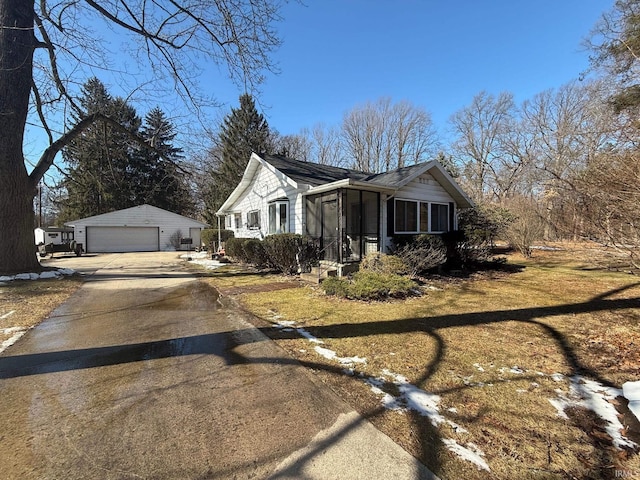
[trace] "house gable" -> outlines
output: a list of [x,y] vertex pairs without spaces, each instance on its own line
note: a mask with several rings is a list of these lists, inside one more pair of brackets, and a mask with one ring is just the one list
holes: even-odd
[[278,213],[286,211],[286,232],[302,232],[302,192],[308,190],[309,186],[304,184],[300,184],[254,153],[251,157],[243,175],[242,180],[218,211],[216,215],[225,217],[225,228],[233,230],[236,237],[262,238],[269,233],[269,204],[275,205]]

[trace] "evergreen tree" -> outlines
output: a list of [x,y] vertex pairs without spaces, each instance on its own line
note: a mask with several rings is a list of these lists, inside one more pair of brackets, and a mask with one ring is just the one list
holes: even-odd
[[137,183],[135,194],[136,204],[142,204],[147,203],[180,214],[192,214],[195,207],[189,186],[180,165],[183,158],[182,149],[174,146],[173,142],[176,136],[174,125],[167,119],[165,113],[157,106],[146,115],[141,131],[141,135],[154,149],[141,149],[136,160],[138,164]]
[[[69,166],[69,174],[62,184],[66,191],[66,198],[62,208],[62,217],[66,219],[80,218],[105,213],[135,205],[134,188],[136,180],[135,163],[130,161],[137,149],[127,134],[103,122],[97,122],[85,130],[64,149],[63,157]],[[73,114],[73,124],[76,124],[88,115],[97,112],[105,114],[133,133],[137,133],[140,127],[141,121],[134,108],[121,98],[113,98],[98,78],[91,78],[83,87],[79,110]]]
[[214,157],[210,174],[211,179],[204,198],[206,211],[205,216],[210,223],[215,220],[215,213],[238,184],[241,179],[252,152],[259,154],[270,153],[270,133],[268,124],[263,115],[257,111],[253,97],[249,94],[242,94],[239,99],[240,104],[239,108],[232,108],[231,113],[226,116],[217,139],[217,144],[211,152]]

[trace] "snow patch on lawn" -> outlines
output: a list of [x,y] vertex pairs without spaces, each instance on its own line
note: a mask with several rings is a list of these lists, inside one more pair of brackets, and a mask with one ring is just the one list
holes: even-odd
[[199,265],[207,269],[213,270],[225,265],[226,264],[217,260],[212,260],[210,255],[206,250],[201,252],[196,252],[188,254],[184,254],[179,257],[185,260],[190,263]]
[[0,276],[0,283],[3,283],[18,280],[36,280],[43,279],[60,278],[64,276],[69,276],[75,274],[75,270],[70,269],[66,268],[61,268],[54,270],[50,270],[39,273],[22,273],[14,275],[8,276]]
[[640,422],[640,381],[635,382],[627,382],[622,385],[622,389],[623,395],[628,401],[628,408]]
[[352,357],[339,357],[336,352],[327,348],[319,346],[325,343],[313,335],[304,328],[295,326],[296,322],[293,321],[279,320],[280,316],[275,314],[272,319],[279,319],[276,323],[275,328],[281,329],[283,331],[296,331],[301,336],[305,338],[312,343],[319,344],[313,348],[318,354],[329,360],[336,361],[342,365],[351,366],[356,363],[362,364],[366,363],[366,358],[356,356]]
[[0,333],[6,335],[12,335],[11,337],[1,343],[0,344],[0,354],[9,347],[16,343],[26,332],[29,329],[25,327],[10,327],[8,328],[0,329]]
[[605,422],[605,430],[612,439],[614,446],[621,450],[623,447],[634,448],[638,445],[621,434],[624,427],[618,417],[618,413],[612,401],[617,397],[623,396],[623,390],[605,386],[595,381],[587,379],[579,375],[575,375],[570,378],[570,390],[567,396],[563,391],[558,391],[558,398],[548,400],[556,409],[560,418],[567,419],[566,408],[573,407],[580,407],[590,409]]
[[[440,414],[439,408],[440,396],[425,391],[410,383],[406,377],[395,373],[387,369],[383,369],[379,377],[370,377],[359,374],[359,378],[370,387],[373,393],[381,397],[381,402],[385,409],[401,411],[412,410],[427,418],[436,427],[442,424],[448,424],[456,434],[469,433],[464,428]],[[356,363],[365,364],[367,359],[358,356],[350,357],[340,357],[334,351],[322,346],[324,342],[313,335],[304,328],[295,326],[297,322],[282,320],[274,311],[272,319],[276,321],[275,328],[282,330],[293,328],[299,335],[316,344],[314,350],[323,357],[346,366],[351,366]],[[448,449],[465,460],[473,463],[482,469],[490,471],[489,467],[482,457],[484,453],[471,443],[464,446],[452,439],[443,439]],[[393,383],[400,395],[395,396],[383,390],[384,385]],[[354,376],[355,372],[352,367],[344,370],[347,375]]]
[[488,471],[490,471],[489,466],[483,458],[484,454],[475,444],[469,442],[466,447],[461,445],[454,440],[448,439],[442,439],[443,443],[448,449],[462,458],[476,465],[481,469]]

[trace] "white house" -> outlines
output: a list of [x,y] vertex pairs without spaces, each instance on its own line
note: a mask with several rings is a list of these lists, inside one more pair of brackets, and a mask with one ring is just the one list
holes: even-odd
[[103,214],[68,222],[64,225],[73,227],[75,240],[83,245],[86,252],[95,253],[104,252],[172,251],[183,239],[186,243],[191,238],[191,245],[199,247],[201,243],[201,229],[208,227],[205,223],[146,204],[138,206]]
[[225,228],[233,230],[236,237],[251,237],[262,238],[270,234],[288,232],[308,235],[318,240],[323,259],[339,263],[358,262],[367,253],[374,251],[387,252],[394,236],[423,233],[440,234],[457,228],[457,213],[459,209],[471,207],[473,203],[439,162],[431,161],[378,174],[374,174],[273,156],[259,156],[253,153],[240,182],[216,214],[224,219]]
[[36,245],[47,244],[62,244],[70,242],[74,239],[74,233],[73,228],[49,226],[42,228],[39,227],[34,230],[35,243]]

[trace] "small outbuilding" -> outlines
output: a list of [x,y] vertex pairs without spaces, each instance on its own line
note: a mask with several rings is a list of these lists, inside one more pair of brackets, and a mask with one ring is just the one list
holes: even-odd
[[208,224],[147,204],[68,222],[64,225],[74,228],[74,239],[85,246],[85,251],[89,253],[170,251],[185,248],[201,246],[201,232]]
[[74,238],[74,230],[70,227],[63,227],[49,226],[47,227],[39,227],[34,230],[35,243],[36,245],[49,244],[61,245],[62,244],[71,242]]

